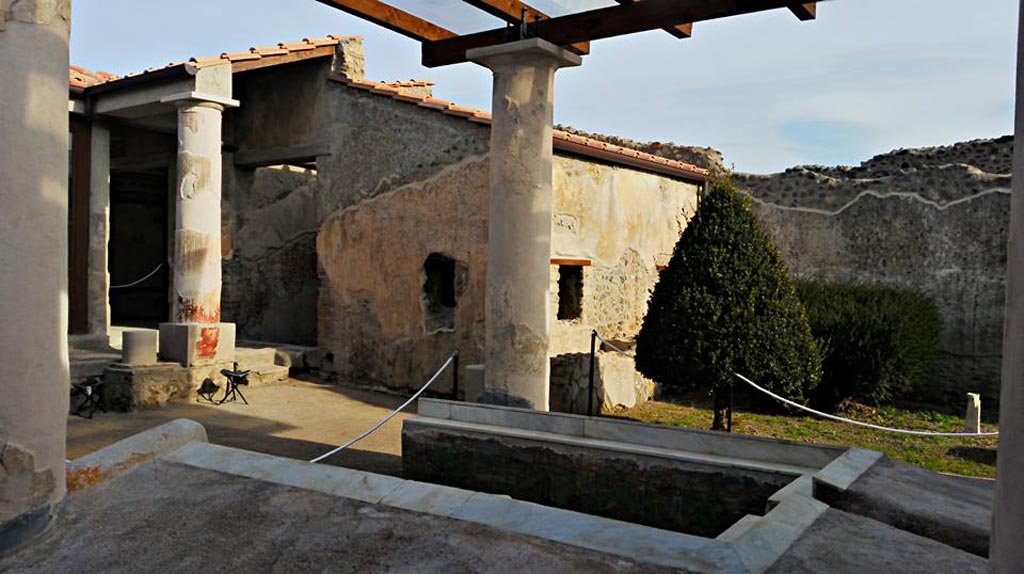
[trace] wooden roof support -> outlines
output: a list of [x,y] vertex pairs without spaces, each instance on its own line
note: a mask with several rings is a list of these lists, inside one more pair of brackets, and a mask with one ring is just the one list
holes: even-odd
[[423,42],[438,41],[457,37],[455,33],[440,26],[378,0],[316,0],[321,3],[341,10],[408,37]]
[[816,18],[816,5],[815,1],[810,3],[800,3],[789,6],[789,9],[802,21],[812,20]]
[[[692,23],[685,23],[683,24],[663,27],[662,29],[671,35],[679,39],[687,39],[691,37],[693,25]],[[620,4],[631,4],[636,0],[615,0]]]
[[[644,0],[627,4],[596,9],[538,21],[529,25],[530,34],[561,46],[662,28],[669,22],[697,22],[781,8],[806,10],[803,4],[797,5],[788,0],[718,0],[712,3],[705,0]],[[436,41],[426,41],[423,45],[423,65],[430,67],[466,62],[466,52],[470,49],[501,44],[507,41],[507,30],[503,28]]]
[[[548,15],[519,0],[462,0],[465,2],[511,24],[519,24],[524,16],[528,23],[549,18]],[[580,55],[590,54],[589,42],[581,42],[566,47],[571,51]]]

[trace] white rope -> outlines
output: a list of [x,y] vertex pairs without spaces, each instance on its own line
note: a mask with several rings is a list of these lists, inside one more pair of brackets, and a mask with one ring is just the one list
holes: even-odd
[[118,289],[131,287],[139,284],[145,281],[154,275],[163,267],[163,263],[161,263],[147,275],[140,279],[131,283],[120,285],[109,286],[109,289]]
[[920,436],[965,437],[985,437],[998,436],[999,432],[963,433],[954,433],[908,430],[881,426],[839,417],[818,411],[784,398],[766,389],[759,386],[749,379],[737,373],[733,373],[738,378],[760,391],[783,403],[827,419],[888,432]]
[[635,358],[635,355],[627,352],[621,349],[612,343],[606,340],[595,330],[593,332],[596,337],[605,345],[609,347],[614,351],[624,356],[631,358]]
[[452,353],[447,360],[433,376],[412,396],[408,400],[377,423],[372,427],[355,438],[340,446],[322,455],[311,460],[312,463],[317,463],[359,442],[380,428],[419,397],[423,392],[437,380],[440,376],[452,363],[455,357],[455,353]]

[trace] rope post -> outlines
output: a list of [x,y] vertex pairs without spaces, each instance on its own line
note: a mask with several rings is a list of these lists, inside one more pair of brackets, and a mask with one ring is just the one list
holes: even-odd
[[589,386],[588,389],[588,401],[587,416],[593,416],[593,402],[595,378],[595,367],[596,343],[598,335],[596,330],[592,330],[590,356]]
[[459,357],[460,353],[459,350],[455,350],[453,354],[453,389],[452,394],[455,401],[459,401]]

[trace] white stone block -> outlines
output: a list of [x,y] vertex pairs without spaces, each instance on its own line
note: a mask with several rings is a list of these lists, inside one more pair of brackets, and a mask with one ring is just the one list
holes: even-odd
[[126,331],[122,337],[122,363],[128,365],[151,365],[157,363],[158,342],[159,340],[157,331]]
[[967,405],[965,419],[965,432],[970,433],[981,433],[981,399],[980,394],[974,393],[967,393]]

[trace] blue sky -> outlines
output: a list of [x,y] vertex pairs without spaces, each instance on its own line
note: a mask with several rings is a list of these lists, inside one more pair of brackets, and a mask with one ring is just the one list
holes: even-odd
[[[1012,133],[1012,121],[1017,4],[1016,0],[837,0],[820,4],[818,20],[802,23],[784,10],[695,25],[694,37],[682,42],[658,31],[596,42],[582,67],[558,72],[555,121],[584,129],[641,139],[717,147],[737,170],[758,173],[776,172],[797,164],[857,164],[873,155],[900,147],[930,146]],[[377,79],[429,78],[439,83],[434,93],[465,105],[490,107],[490,73],[472,63],[429,70],[419,66],[419,44],[310,0],[177,0],[173,3],[148,0],[76,0],[73,4],[72,62],[86,67],[124,73],[188,58],[328,34],[364,36],[368,76]],[[394,4],[463,33],[501,24],[457,0],[393,0]],[[537,0],[532,4],[555,15],[568,7],[604,5],[604,0]]]

